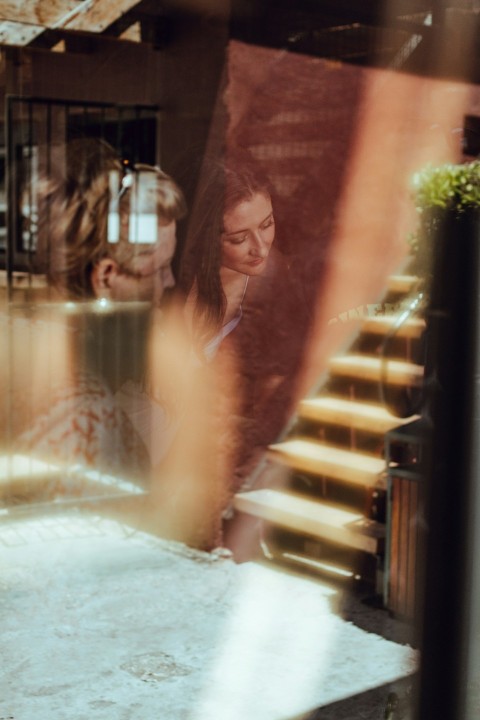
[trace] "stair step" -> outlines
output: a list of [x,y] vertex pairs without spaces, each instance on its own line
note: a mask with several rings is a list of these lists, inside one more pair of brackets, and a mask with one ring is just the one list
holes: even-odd
[[241,512],[259,517],[273,524],[334,543],[373,554],[377,553],[384,536],[384,527],[375,522],[366,520],[362,515],[318,501],[309,500],[294,494],[268,489],[262,489],[238,494],[234,497],[234,508]]
[[378,404],[357,402],[335,397],[319,397],[302,400],[299,405],[299,413],[300,417],[320,423],[326,423],[350,427],[355,429],[378,434],[384,434],[394,428],[412,421],[418,417],[400,418],[393,415],[382,405]]
[[71,466],[67,468],[40,460],[27,455],[0,455],[0,499],[7,499],[13,496],[20,496],[25,499],[36,495],[41,491],[51,487],[52,481],[58,481],[62,479],[76,488],[76,493],[81,486],[86,495],[111,494],[144,494],[146,490],[127,478],[117,477],[104,472],[79,465]]
[[328,561],[323,560],[315,556],[311,556],[307,554],[292,552],[287,549],[283,550],[279,551],[281,558],[311,571],[319,572],[323,575],[327,575],[336,580],[344,578],[352,579],[359,576],[355,568],[349,567]]
[[55,465],[23,455],[4,455],[0,457],[0,498],[7,495],[18,494],[23,494],[29,491],[37,491],[47,486],[49,482],[60,477],[60,468]]
[[[389,315],[371,317],[365,320],[362,326],[362,330],[369,333],[382,335],[386,334],[392,330],[401,317],[401,313]],[[406,320],[396,329],[395,334],[397,337],[410,338],[419,338],[425,329],[425,321],[420,318],[410,318]]]
[[412,275],[391,275],[388,279],[388,290],[391,292],[408,294],[418,286],[421,280],[418,276]]
[[321,476],[326,476],[333,479],[366,487],[371,487],[375,486],[385,469],[385,463],[382,458],[351,451],[336,448],[323,443],[302,439],[292,439],[278,444],[269,446],[269,457],[295,470]]
[[[329,365],[331,372],[336,375],[350,377],[355,379],[379,382],[382,377],[382,371],[384,363],[378,358],[366,355],[344,355],[331,359]],[[423,366],[403,361],[387,359],[385,377],[387,383],[394,385],[415,385],[420,384],[424,371]]]

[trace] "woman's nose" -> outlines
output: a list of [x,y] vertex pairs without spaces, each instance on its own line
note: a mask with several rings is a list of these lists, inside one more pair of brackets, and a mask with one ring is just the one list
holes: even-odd
[[269,246],[260,230],[253,233],[254,239],[255,241],[252,247],[253,252],[256,256],[265,257],[268,253]]

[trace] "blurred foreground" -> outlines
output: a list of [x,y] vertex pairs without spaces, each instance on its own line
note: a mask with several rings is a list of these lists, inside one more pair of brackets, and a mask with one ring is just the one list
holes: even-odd
[[220,554],[207,554],[153,537],[99,516],[77,512],[1,523],[0,536],[4,566],[1,593],[4,621],[2,655],[2,715],[30,719],[82,720],[92,714],[101,720],[132,717],[204,720],[280,720],[309,716],[314,710],[339,701],[412,674],[417,657],[411,649],[365,631],[340,616],[341,595],[331,586],[255,563],[236,564]]

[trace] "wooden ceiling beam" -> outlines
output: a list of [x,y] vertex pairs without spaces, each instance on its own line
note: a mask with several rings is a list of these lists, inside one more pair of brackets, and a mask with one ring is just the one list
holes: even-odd
[[[110,26],[122,16],[138,4],[139,0],[94,0],[83,12],[79,13],[63,26],[65,29],[69,29],[89,32],[100,33]],[[89,0],[83,0],[85,4]]]
[[135,8],[134,10],[125,13],[108,26],[103,32],[106,35],[114,37],[120,37],[125,33],[134,25],[142,22],[142,16],[139,15]]
[[37,25],[17,22],[0,20],[0,45],[10,45],[25,46],[29,44],[45,31],[43,28]]
[[68,29],[96,33],[100,33],[139,3],[139,0],[21,0],[0,0],[0,21],[20,23],[33,26],[39,26],[45,29]]
[[0,0],[0,20],[17,22],[40,26],[44,28],[53,28],[70,16],[72,13],[81,11],[83,4],[91,0],[22,0],[22,3],[17,0]]

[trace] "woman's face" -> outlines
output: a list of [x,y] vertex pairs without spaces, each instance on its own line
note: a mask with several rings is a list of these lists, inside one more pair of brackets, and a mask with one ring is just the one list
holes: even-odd
[[275,225],[271,200],[269,194],[258,192],[249,199],[242,201],[224,214],[224,230],[221,237],[221,263],[222,267],[247,275],[260,275],[265,268],[267,259],[275,236]]

